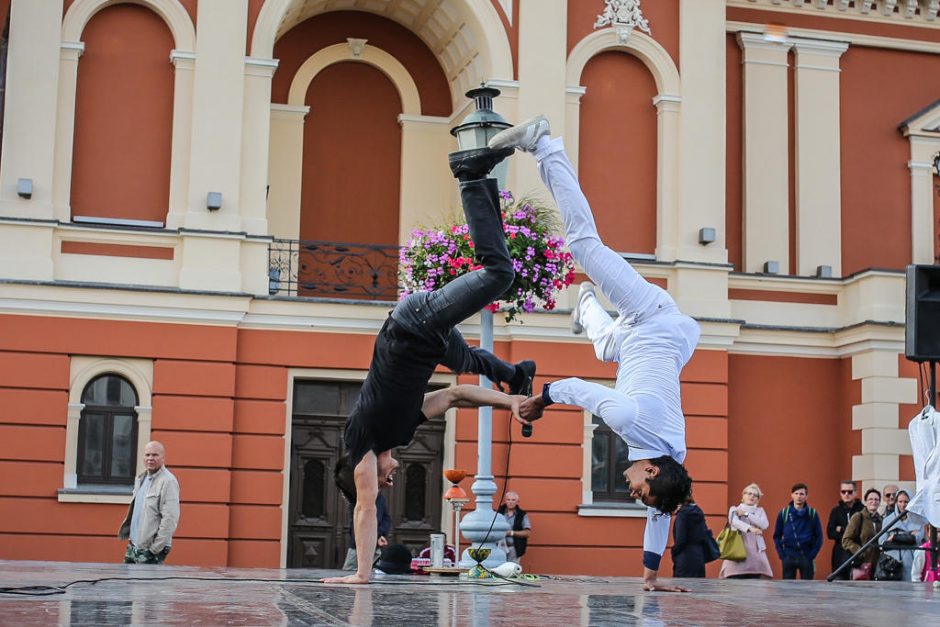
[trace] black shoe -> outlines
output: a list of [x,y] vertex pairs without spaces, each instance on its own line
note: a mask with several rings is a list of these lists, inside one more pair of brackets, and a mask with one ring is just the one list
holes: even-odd
[[500,149],[483,148],[459,151],[448,154],[449,165],[455,178],[462,182],[485,179],[492,169],[503,160],[514,153],[514,148],[508,147]]
[[524,360],[515,365],[516,371],[509,383],[509,393],[513,395],[518,395],[531,396],[534,377],[536,372],[536,363],[531,360]]

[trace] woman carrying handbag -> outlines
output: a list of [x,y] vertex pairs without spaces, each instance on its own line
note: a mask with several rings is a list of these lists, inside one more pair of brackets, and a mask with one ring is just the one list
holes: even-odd
[[742,536],[746,556],[742,561],[724,560],[719,574],[719,578],[751,579],[763,578],[772,578],[772,571],[766,553],[766,545],[762,533],[770,526],[765,510],[758,505],[762,494],[758,485],[752,483],[743,489],[741,504],[731,507],[728,515],[731,532]]
[[[865,508],[851,517],[842,540],[842,547],[854,555],[861,547],[878,533],[882,526],[882,518],[877,512],[881,499],[881,493],[876,489],[872,488],[865,492],[864,504]],[[875,543],[859,556],[853,564],[851,579],[856,580],[871,580],[880,552],[880,547]]]

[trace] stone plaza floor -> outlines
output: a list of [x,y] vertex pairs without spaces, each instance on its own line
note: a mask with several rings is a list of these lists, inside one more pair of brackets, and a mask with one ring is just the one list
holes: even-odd
[[761,625],[869,625],[873,626],[940,625],[940,590],[928,584],[864,582],[683,580],[692,593],[644,593],[637,578],[543,577],[529,587],[506,583],[472,583],[444,577],[386,576],[367,586],[326,586],[317,581],[329,571],[238,569],[43,562],[0,561],[0,587],[61,586],[80,579],[61,594],[31,597],[0,594],[0,625],[336,625],[415,626],[566,625]]

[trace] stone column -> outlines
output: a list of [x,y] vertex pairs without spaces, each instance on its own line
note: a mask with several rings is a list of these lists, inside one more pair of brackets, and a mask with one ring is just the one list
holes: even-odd
[[310,109],[309,106],[300,106],[274,104],[270,105],[270,139],[268,178],[267,220],[269,233],[275,237],[285,239],[299,239],[300,214],[302,179],[304,120]]
[[852,379],[861,380],[861,403],[852,408],[852,429],[862,433],[861,454],[852,457],[852,478],[861,482],[863,490],[873,487],[880,487],[889,482],[899,483],[899,456],[912,454],[907,430],[899,427],[899,405],[917,402],[917,380],[899,378],[899,350],[873,348],[852,356]]
[[934,217],[934,158],[940,151],[940,138],[911,135],[909,139],[911,147],[911,158],[908,163],[911,179],[911,223],[912,245],[912,264],[935,264]]
[[[238,231],[242,229],[240,193],[245,76],[244,54],[247,23],[247,0],[202,0],[198,6],[197,22],[198,26],[194,80],[191,153],[187,210],[184,223],[187,229]],[[207,209],[208,192],[221,192],[223,197],[222,207],[210,213]]]
[[744,224],[744,270],[748,272],[762,272],[765,260],[779,261],[781,273],[787,273],[789,266],[789,199],[788,80],[787,76],[789,43],[767,42],[761,34],[740,31],[738,41],[743,50],[744,126],[743,132],[744,144],[744,185],[743,202]]
[[[198,6],[197,22],[198,26],[192,101],[192,126],[187,203],[181,234],[179,286],[184,289],[220,291],[243,291],[242,271],[251,272],[254,268],[242,268],[241,250],[244,236],[237,233],[242,230],[240,192],[245,79],[245,57],[247,18],[247,0],[202,0]],[[209,212],[206,195],[210,192],[222,193],[222,207]],[[267,270],[263,263],[255,272],[260,276],[266,275]]]
[[[43,219],[53,219],[53,190],[59,74],[62,52],[61,43],[62,3],[30,0],[13,0],[11,7],[11,27],[8,50],[2,145],[2,160],[0,164],[0,217],[10,216]],[[16,187],[19,178],[32,179],[32,197],[28,199],[18,197]]]
[[398,117],[402,130],[401,183],[400,197],[399,243],[407,243],[410,239],[412,230],[420,226],[429,226],[439,221],[442,215],[459,207],[454,202],[457,186],[452,176],[445,155],[455,149],[453,137],[449,134],[450,126],[448,118],[427,116],[402,115]]
[[184,225],[189,203],[188,199],[191,156],[193,113],[193,87],[194,81],[195,53],[191,51],[172,50],[170,58],[175,67],[174,82],[173,126],[172,131],[169,205],[166,223],[167,228],[178,228]]
[[796,146],[796,270],[798,275],[814,275],[819,265],[831,266],[834,276],[841,276],[841,149],[839,59],[849,46],[845,43],[797,38],[793,38],[795,53],[795,108]]
[[80,403],[69,403],[67,407],[67,434],[64,458],[64,483],[63,487],[67,489],[73,489],[77,487],[77,468],[78,446],[78,435],[80,423],[81,413],[84,408],[84,404]]
[[[515,123],[541,113],[546,115],[551,122],[553,135],[565,135],[566,107],[567,14],[567,0],[520,0],[518,64],[519,85],[517,119],[506,118],[511,122]],[[545,190],[535,167],[516,168],[513,193],[520,197],[531,191]]]
[[266,235],[268,231],[267,212],[268,166],[269,162],[268,153],[270,142],[271,104],[271,82],[278,63],[276,59],[258,59],[249,57],[245,59],[245,89],[242,154],[240,198],[241,203],[242,229],[250,234]]
[[72,169],[78,62],[85,48],[84,42],[62,42],[60,50],[59,81],[57,103],[53,188],[53,212],[56,219],[66,222],[71,221],[70,196]]
[[658,139],[657,166],[657,234],[656,257],[659,261],[676,260],[678,252],[676,235],[679,229],[679,140],[682,100],[678,95],[668,94],[659,94],[652,100],[657,112],[657,129]]
[[[680,127],[680,150],[679,205],[677,232],[670,234],[674,239],[675,257],[679,259],[726,263],[725,228],[726,60],[725,0],[682,0],[680,7],[680,56],[682,84],[682,111]],[[698,243],[698,232],[703,227],[715,228],[716,241],[706,246]]]

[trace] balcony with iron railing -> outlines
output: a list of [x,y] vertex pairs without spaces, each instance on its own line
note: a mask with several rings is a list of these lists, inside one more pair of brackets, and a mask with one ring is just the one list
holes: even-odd
[[268,262],[269,294],[273,296],[302,297],[323,297],[384,301],[396,301],[398,296],[398,280],[399,246],[306,240],[273,239],[269,246]]

